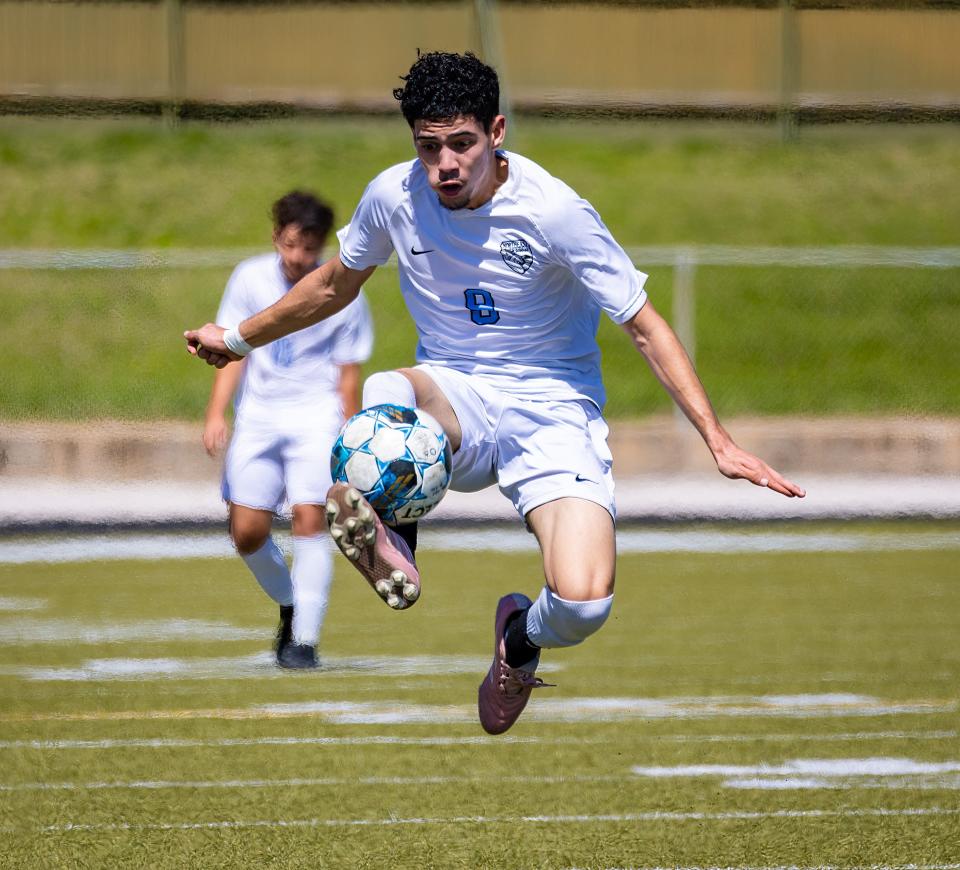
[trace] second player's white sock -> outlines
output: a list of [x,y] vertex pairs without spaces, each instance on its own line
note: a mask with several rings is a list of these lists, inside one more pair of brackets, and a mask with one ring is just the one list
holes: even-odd
[[316,646],[327,607],[333,572],[333,543],[326,534],[310,537],[293,537],[293,567],[292,572],[294,613],[292,631],[294,642]]
[[249,555],[241,554],[241,557],[269,597],[282,606],[290,606],[293,602],[293,586],[290,573],[281,551],[271,535],[260,549]]
[[412,383],[401,373],[394,371],[376,373],[367,378],[364,384],[362,400],[363,408],[367,408],[380,404],[394,404],[406,407],[416,407],[415,393]]

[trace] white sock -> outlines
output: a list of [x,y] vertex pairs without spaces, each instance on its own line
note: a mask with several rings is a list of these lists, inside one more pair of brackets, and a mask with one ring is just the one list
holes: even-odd
[[293,567],[292,571],[294,614],[292,628],[293,641],[300,644],[316,645],[329,600],[329,592],[333,575],[333,542],[326,534],[310,537],[293,537]]
[[601,627],[608,617],[612,607],[613,595],[600,599],[583,601],[574,601],[561,598],[544,585],[539,596],[527,612],[527,635],[531,642],[542,648],[568,647],[579,644]]
[[241,555],[241,557],[269,597],[282,606],[290,606],[293,602],[293,586],[291,576],[281,551],[270,535],[259,550],[249,555]]
[[406,407],[416,407],[416,402],[413,384],[401,373],[395,371],[375,373],[366,379],[363,389],[362,402],[363,408],[381,404],[394,404]]

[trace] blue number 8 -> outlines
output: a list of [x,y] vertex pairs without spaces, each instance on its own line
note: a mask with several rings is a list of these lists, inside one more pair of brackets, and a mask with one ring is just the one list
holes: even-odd
[[470,310],[472,322],[478,325],[488,325],[497,323],[501,317],[495,307],[493,297],[489,291],[481,289],[466,289],[465,294],[465,306]]

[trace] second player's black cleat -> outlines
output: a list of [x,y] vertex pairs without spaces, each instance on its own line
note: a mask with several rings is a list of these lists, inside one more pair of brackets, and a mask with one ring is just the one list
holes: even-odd
[[316,669],[319,665],[315,646],[290,642],[277,655],[277,663],[281,668],[290,669]]
[[393,526],[389,527],[398,534],[407,544],[414,555],[416,554],[418,534],[418,523],[414,522],[406,524]]
[[291,643],[292,637],[293,607],[280,605],[280,622],[278,626],[274,646],[278,659],[285,648]]

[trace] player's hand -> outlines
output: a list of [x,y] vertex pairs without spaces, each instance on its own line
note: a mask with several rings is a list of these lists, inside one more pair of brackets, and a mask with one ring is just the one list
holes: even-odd
[[183,335],[186,340],[188,352],[204,360],[209,364],[219,369],[224,367],[232,361],[237,361],[242,358],[230,351],[223,342],[223,335],[226,330],[212,323],[208,323],[199,329],[185,331]]
[[202,439],[204,447],[209,456],[214,457],[224,448],[227,442],[229,433],[228,423],[221,417],[218,419],[208,419],[205,423]]
[[758,457],[742,449],[735,444],[731,444],[715,456],[719,472],[728,478],[748,480],[758,486],[770,489],[787,497],[804,497],[806,493],[804,489],[781,475]]

